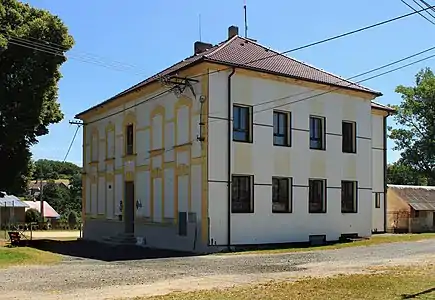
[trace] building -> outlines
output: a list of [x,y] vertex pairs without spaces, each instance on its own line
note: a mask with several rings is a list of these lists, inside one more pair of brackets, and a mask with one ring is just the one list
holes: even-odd
[[54,180],[42,180],[42,182],[38,180],[29,182],[28,187],[29,194],[34,197],[35,197],[39,196],[41,188],[41,185],[43,189],[48,183],[53,183],[64,189],[69,189],[70,183],[71,182],[67,179],[58,179]]
[[427,186],[388,185],[387,199],[387,214],[388,218],[387,229],[388,231],[418,233],[435,231],[435,187]]
[[[115,96],[77,115],[84,122],[83,157],[83,196],[84,238],[98,240],[129,236],[150,247],[205,252],[240,245],[307,241],[314,236],[336,241],[343,234],[371,235],[372,230],[384,231],[385,156],[386,118],[392,109],[371,102],[379,93],[273,51],[252,40],[238,36],[238,28],[233,26],[228,29],[228,39],[217,45],[195,42],[193,55]],[[381,202],[379,208],[374,208],[375,198]]]
[[25,222],[25,210],[27,205],[17,197],[12,195],[9,195],[5,192],[0,192],[0,228],[8,228],[10,226]]
[[[48,203],[45,201],[43,201],[43,205],[44,205],[43,209],[44,215],[44,219],[46,219],[51,220],[49,221],[55,220],[60,218],[60,214],[56,212],[52,206]],[[27,206],[26,211],[29,209],[33,209],[41,213],[41,201],[24,201],[24,202]]]

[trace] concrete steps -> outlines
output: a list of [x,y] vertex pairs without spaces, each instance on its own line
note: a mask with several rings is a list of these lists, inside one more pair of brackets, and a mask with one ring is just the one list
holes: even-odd
[[137,240],[134,234],[126,234],[122,233],[114,236],[108,236],[103,238],[103,242],[111,244],[122,245],[135,245],[137,244]]

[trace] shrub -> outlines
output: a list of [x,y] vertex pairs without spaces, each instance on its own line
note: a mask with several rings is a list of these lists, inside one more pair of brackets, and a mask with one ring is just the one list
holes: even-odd
[[75,211],[71,211],[68,216],[68,221],[69,227],[70,229],[74,229],[76,226],[78,222],[78,217]]
[[25,222],[28,223],[39,222],[41,220],[41,216],[40,212],[35,209],[28,209],[25,214]]

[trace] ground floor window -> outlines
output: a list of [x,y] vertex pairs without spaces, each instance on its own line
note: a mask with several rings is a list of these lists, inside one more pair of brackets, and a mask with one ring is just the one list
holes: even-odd
[[249,175],[232,175],[232,213],[251,213],[254,211],[253,198],[253,176]]
[[344,213],[356,213],[357,211],[357,182],[355,181],[342,181],[341,186],[341,212]]
[[309,179],[309,213],[326,213],[326,179]]
[[291,189],[292,185],[292,178],[273,177],[272,180],[272,213],[288,213],[292,211],[292,193]]

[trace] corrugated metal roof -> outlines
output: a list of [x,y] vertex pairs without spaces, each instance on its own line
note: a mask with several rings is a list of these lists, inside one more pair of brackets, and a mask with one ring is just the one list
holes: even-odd
[[398,185],[388,185],[388,188],[393,190],[405,201],[415,210],[420,211],[435,211],[435,186],[420,186]]
[[226,41],[222,42],[199,54],[187,58],[154,75],[107,100],[88,109],[78,114],[77,117],[108,103],[123,95],[142,87],[155,81],[161,76],[173,75],[178,71],[203,61],[207,61],[237,67],[256,70],[262,72],[271,73],[292,78],[336,86],[348,89],[366,92],[378,96],[382,95],[381,93],[352,82],[333,74],[274,51],[251,40],[236,36]]
[[28,207],[28,205],[15,196],[11,195],[5,195],[5,196],[0,198],[0,206],[3,207]]

